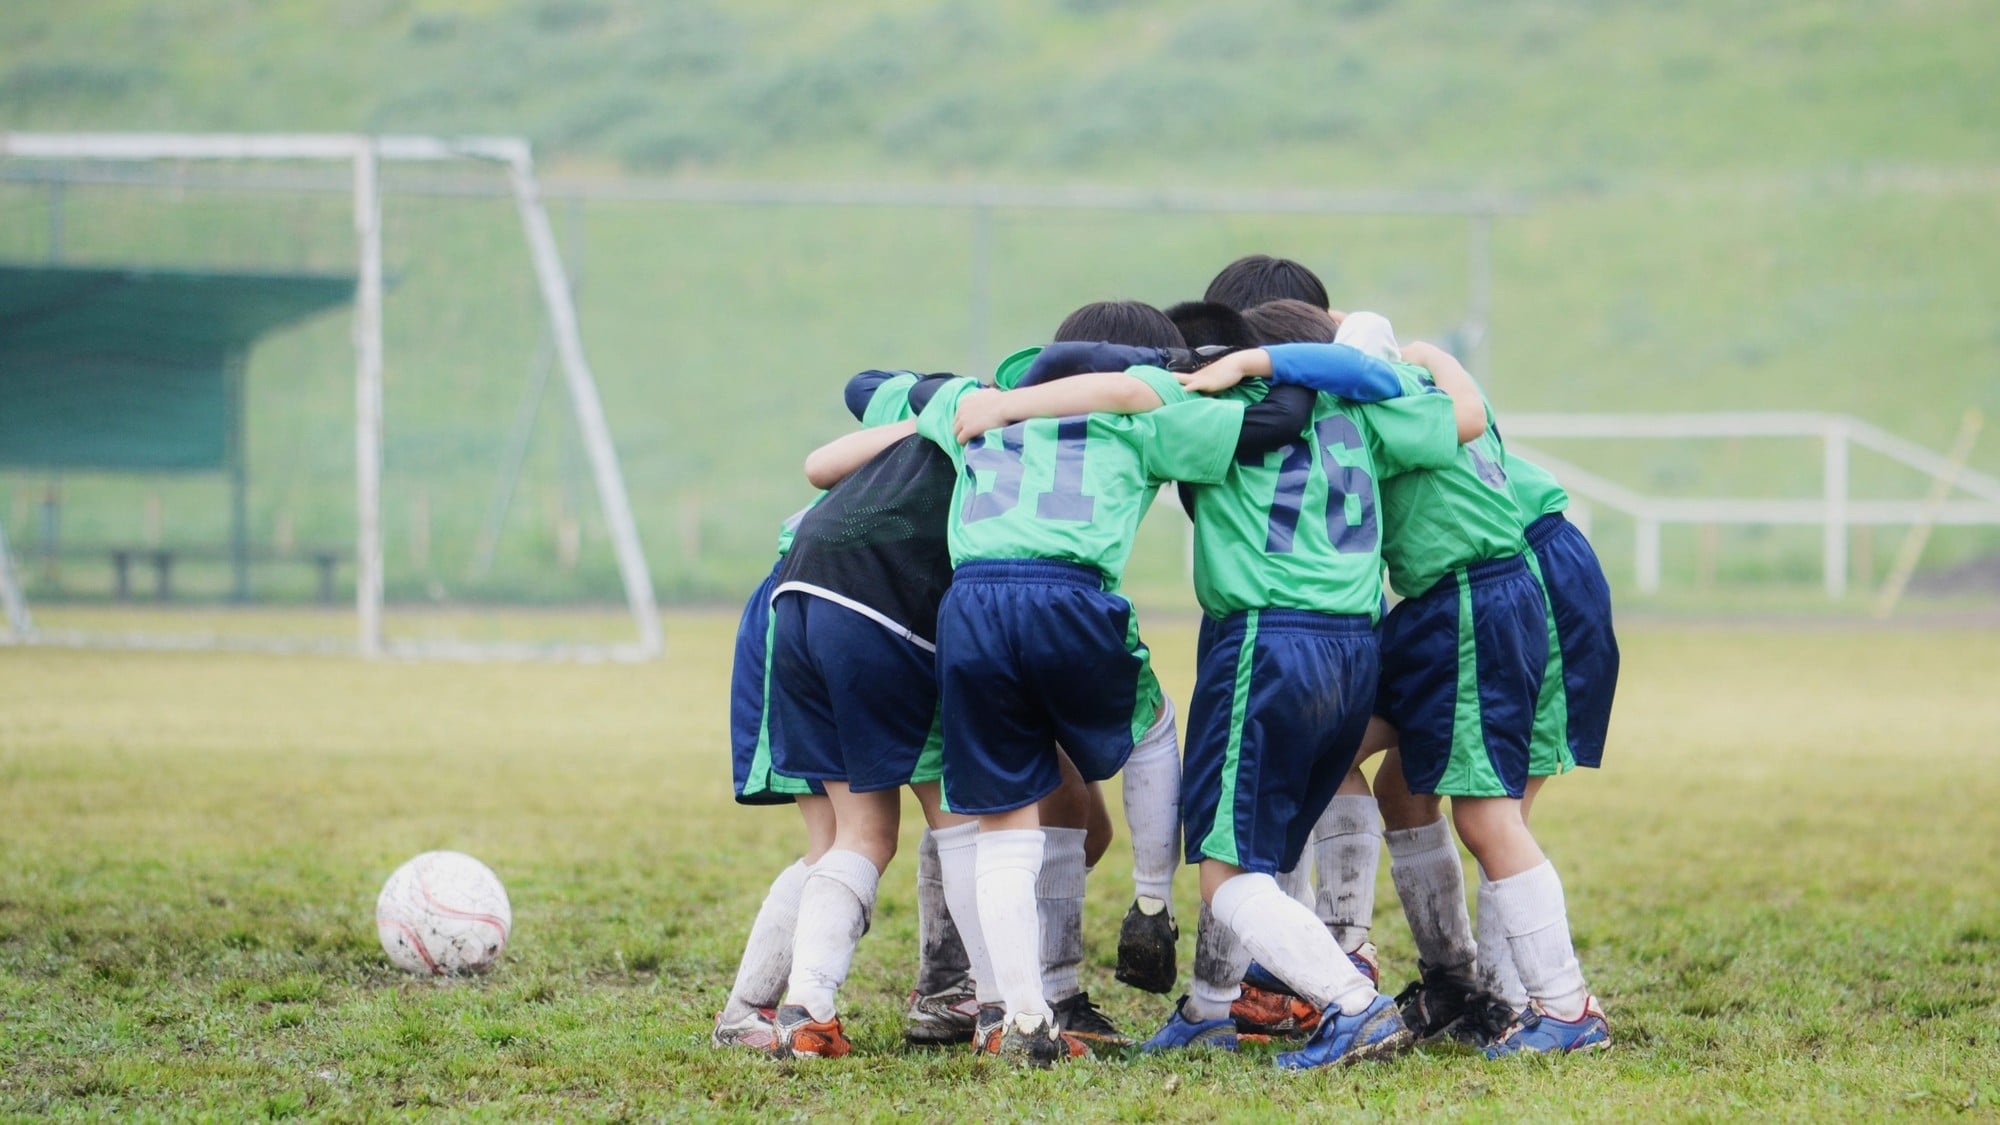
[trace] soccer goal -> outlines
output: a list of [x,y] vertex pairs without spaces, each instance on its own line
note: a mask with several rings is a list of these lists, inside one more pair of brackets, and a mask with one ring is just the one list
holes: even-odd
[[[128,432],[85,464],[115,470],[126,461],[150,470],[210,468],[231,480],[234,530],[213,558],[234,568],[234,590],[243,594],[258,550],[248,543],[241,433],[244,342],[262,327],[352,299],[353,547],[312,551],[292,548],[291,516],[279,513],[283,559],[316,565],[323,598],[351,569],[356,620],[353,646],[362,656],[420,659],[565,658],[639,660],[659,656],[664,642],[649,572],[597,386],[582,341],[571,283],[540,190],[529,145],[521,139],[342,135],[108,134],[0,133],[0,168],[30,166],[50,171],[8,180],[49,186],[50,263],[58,262],[65,227],[59,189],[68,183],[137,184],[154,191],[186,191],[196,167],[236,176],[245,168],[332,167],[352,179],[261,180],[258,190],[351,197],[351,275],[278,275],[270,271],[144,273],[143,292],[122,284],[141,274],[99,261],[87,270],[60,264],[9,272],[0,312],[17,326],[67,316],[60,326],[76,340],[90,337],[90,317],[128,327],[134,302],[146,305],[179,349],[173,369],[213,371],[197,389],[171,397],[94,355],[81,379],[75,363],[33,387],[45,417],[75,423],[71,448],[103,445],[87,422],[95,410],[125,409],[134,419],[154,422],[173,410],[189,414],[206,402],[213,438],[174,434],[146,449]],[[579,476],[588,478],[636,638],[630,641],[520,642],[481,638],[388,636],[384,626],[385,288],[395,284],[384,264],[384,164],[471,165],[502,172],[524,242],[534,304],[538,305],[546,371],[561,372]],[[138,647],[347,648],[290,637],[194,637],[39,628],[29,614],[22,547],[0,538],[0,599],[13,643]],[[126,597],[134,569],[155,574],[159,600],[168,599],[177,555],[156,541],[150,546],[100,548],[116,573],[116,597]],[[23,413],[12,432],[0,425],[0,466],[63,465],[60,455],[40,448],[8,459],[9,447],[50,445],[55,424],[32,425]],[[519,316],[488,314],[469,324],[431,329],[472,338],[504,336]],[[423,496],[410,534],[428,554],[433,500]],[[61,352],[61,331],[41,332],[41,360]],[[119,404],[102,400],[103,387],[142,387]],[[194,331],[174,310],[197,310],[202,323]],[[314,415],[316,421],[346,410],[328,401]]]

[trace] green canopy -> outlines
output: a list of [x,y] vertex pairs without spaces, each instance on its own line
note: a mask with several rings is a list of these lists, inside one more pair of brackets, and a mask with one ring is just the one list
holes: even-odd
[[104,470],[213,471],[240,468],[241,368],[252,344],[264,334],[349,302],[356,288],[353,277],[88,268],[0,266],[0,466]]

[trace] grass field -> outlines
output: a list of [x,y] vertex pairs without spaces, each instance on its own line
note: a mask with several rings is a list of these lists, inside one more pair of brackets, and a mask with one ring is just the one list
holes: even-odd
[[[674,653],[666,663],[629,667],[372,665],[340,659],[0,651],[0,1114],[374,1117],[397,1109],[498,1117],[923,1117],[1256,1118],[1329,1114],[1392,1117],[1866,1117],[1994,1115],[2000,1103],[2000,879],[1991,850],[2000,633],[1847,628],[1631,627],[1609,770],[1557,784],[1538,807],[1539,834],[1563,870],[1582,959],[1612,1016],[1618,1047],[1600,1058],[1501,1064],[1425,1055],[1355,1071],[1279,1079],[1261,1056],[1086,1062],[1044,1075],[978,1067],[968,1056],[900,1051],[900,1001],[915,942],[910,866],[894,867],[846,994],[858,1056],[794,1070],[708,1050],[704,1037],[764,884],[797,846],[791,814],[728,804],[722,728],[730,618],[689,614],[669,620]],[[503,967],[487,980],[444,986],[402,978],[378,951],[370,922],[373,895],[396,862],[433,846],[479,854],[508,882],[517,928]],[[1086,984],[1129,1029],[1151,1030],[1167,1004],[1113,984],[1108,963],[1128,877],[1120,843],[1092,880]],[[1191,667],[1191,624],[1161,616],[1149,631],[1171,690],[1184,695]],[[1378,937],[1390,981],[1409,974],[1413,956],[1384,872]],[[1192,881],[1182,879],[1180,912],[1192,917]]]

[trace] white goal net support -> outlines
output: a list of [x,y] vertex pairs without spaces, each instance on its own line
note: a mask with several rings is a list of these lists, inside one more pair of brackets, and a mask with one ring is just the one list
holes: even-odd
[[[368,658],[443,659],[561,658],[595,660],[643,660],[660,656],[665,644],[649,571],[596,384],[582,342],[570,286],[538,184],[529,144],[522,139],[302,134],[266,135],[196,134],[45,134],[0,132],[0,160],[54,161],[72,165],[102,162],[309,162],[350,167],[357,274],[353,323],[356,521],[354,546],[356,651]],[[525,240],[537,289],[637,639],[616,644],[514,643],[385,638],[382,505],[384,400],[382,165],[386,162],[474,162],[503,170]],[[11,643],[83,646],[191,648],[226,647],[281,651],[317,647],[279,639],[119,636],[36,629],[5,539],[0,539],[0,599]]]

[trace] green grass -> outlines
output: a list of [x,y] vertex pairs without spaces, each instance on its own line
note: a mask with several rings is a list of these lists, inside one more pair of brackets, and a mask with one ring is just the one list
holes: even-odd
[[[899,1005],[915,944],[908,859],[893,868],[845,997],[860,1056],[794,1071],[708,1050],[703,1038],[764,885],[799,842],[790,813],[728,804],[723,715],[728,616],[676,615],[669,661],[633,667],[370,665],[346,660],[0,650],[0,1114],[374,1117],[401,1109],[499,1117],[950,1116],[1248,1119],[1335,1113],[1390,1117],[1933,1117],[2000,1104],[2000,921],[1985,842],[2000,789],[1990,743],[2000,715],[1989,681],[2000,647],[1993,631],[1630,627],[1609,769],[1558,783],[1537,807],[1538,834],[1563,870],[1581,959],[1613,1018],[1618,1047],[1600,1058],[1501,1065],[1424,1055],[1358,1071],[1277,1079],[1259,1057],[1087,1062],[1050,1074],[1017,1074],[897,1048]],[[443,987],[404,978],[386,965],[369,926],[373,894],[398,861],[433,846],[478,854],[508,882],[516,932],[503,966],[487,980]],[[1129,868],[1120,842],[1091,882],[1086,984],[1128,1028],[1150,1029],[1166,1002],[1115,986],[1108,966]],[[1193,630],[1165,615],[1149,631],[1171,691],[1186,696]],[[1410,973],[1413,956],[1384,873],[1377,933],[1391,982]]]

